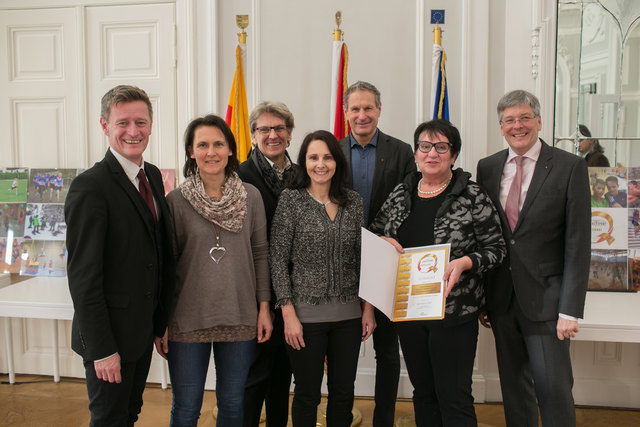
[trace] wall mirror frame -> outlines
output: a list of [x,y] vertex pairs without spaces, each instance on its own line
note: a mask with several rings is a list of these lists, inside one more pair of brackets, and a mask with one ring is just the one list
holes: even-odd
[[556,94],[555,100],[554,145],[583,156],[590,150],[594,150],[593,141],[600,144],[611,166],[640,166],[640,0],[557,0]]

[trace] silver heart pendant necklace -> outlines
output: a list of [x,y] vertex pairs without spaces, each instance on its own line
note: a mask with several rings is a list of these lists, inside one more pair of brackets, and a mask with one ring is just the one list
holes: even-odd
[[213,223],[214,232],[216,237],[216,246],[211,248],[209,252],[210,258],[217,264],[219,263],[226,253],[226,249],[222,246],[220,246],[220,235],[219,231]]

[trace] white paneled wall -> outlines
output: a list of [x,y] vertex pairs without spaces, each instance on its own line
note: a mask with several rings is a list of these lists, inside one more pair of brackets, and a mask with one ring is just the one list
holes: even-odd
[[[431,75],[432,26],[428,23],[429,9],[446,9],[443,42],[447,55],[451,119],[460,128],[464,143],[458,165],[473,173],[478,159],[506,146],[499,133],[495,111],[496,102],[505,91],[520,87],[537,92],[543,103],[543,137],[552,138],[555,53],[555,2],[551,0],[421,0],[393,2],[382,0],[165,0],[113,1],[87,0],[5,0],[0,3],[0,166],[55,167],[87,167],[102,157],[107,145],[98,123],[101,94],[119,83],[135,84],[147,90],[155,107],[152,140],[145,158],[164,168],[181,168],[184,155],[181,137],[186,124],[194,117],[212,112],[224,116],[235,65],[236,14],[249,14],[248,61],[245,71],[249,109],[262,99],[286,102],[296,118],[291,153],[294,157],[306,132],[328,126],[332,34],[335,10],[342,9],[345,40],[349,49],[348,81],[367,80],[378,86],[382,94],[381,130],[410,142],[417,123],[427,118]],[[572,344],[576,402],[583,404],[640,407],[640,344],[576,342]],[[45,320],[11,319],[10,323],[14,345],[16,372],[51,374],[51,325]],[[501,400],[493,339],[490,331],[481,330],[474,374],[474,395],[479,402]],[[59,322],[59,344],[62,376],[84,376],[80,358],[70,350],[70,322]],[[356,394],[372,395],[374,387],[375,361],[371,341],[362,347]],[[149,379],[158,382],[163,365],[155,355]],[[403,369],[400,387],[401,396],[410,397],[412,388]],[[7,371],[4,340],[0,340],[0,371]],[[213,375],[206,385],[214,387]]]

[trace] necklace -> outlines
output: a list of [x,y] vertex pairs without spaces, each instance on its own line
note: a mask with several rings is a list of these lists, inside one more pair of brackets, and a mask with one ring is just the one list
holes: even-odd
[[324,203],[320,201],[315,197],[313,195],[309,190],[310,189],[306,189],[308,193],[312,198],[313,199],[317,202],[321,204],[326,208],[328,205],[332,203],[331,200],[329,200],[326,202],[324,202]]
[[209,252],[209,256],[217,265],[226,253],[226,249],[222,246],[220,246],[220,235],[218,230],[215,224],[213,224],[214,231],[216,238],[216,246],[211,248]]
[[448,179],[442,186],[435,190],[431,191],[423,191],[420,189],[423,178],[422,180],[422,177],[418,183],[418,185],[417,189],[420,194],[426,195],[430,195],[438,193],[445,189],[448,186],[452,179],[452,175],[451,173]]

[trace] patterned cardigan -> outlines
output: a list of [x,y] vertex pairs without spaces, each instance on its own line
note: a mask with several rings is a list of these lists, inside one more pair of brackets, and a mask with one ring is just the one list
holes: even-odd
[[[483,274],[501,263],[505,257],[506,249],[497,212],[489,197],[476,183],[470,180],[470,174],[458,168],[453,173],[452,188],[437,212],[434,224],[434,244],[451,243],[451,260],[467,256],[472,260],[472,268],[462,273],[458,283],[454,285],[446,301],[444,324],[449,325],[457,324],[470,320],[475,320],[484,304],[484,295]],[[398,229],[410,213],[412,197],[416,192],[421,173],[411,174],[403,183],[395,187],[383,205],[369,229],[377,234],[397,238]]]
[[272,283],[276,296],[276,307],[280,307],[290,302],[294,304],[303,303],[315,305],[328,302],[332,297],[337,297],[343,303],[359,300],[358,294],[359,286],[361,231],[363,224],[363,203],[361,197],[354,190],[347,190],[348,200],[346,205],[340,207],[334,221],[330,220],[323,205],[312,198],[305,189],[284,189],[280,196],[272,224],[269,259],[271,271]]

